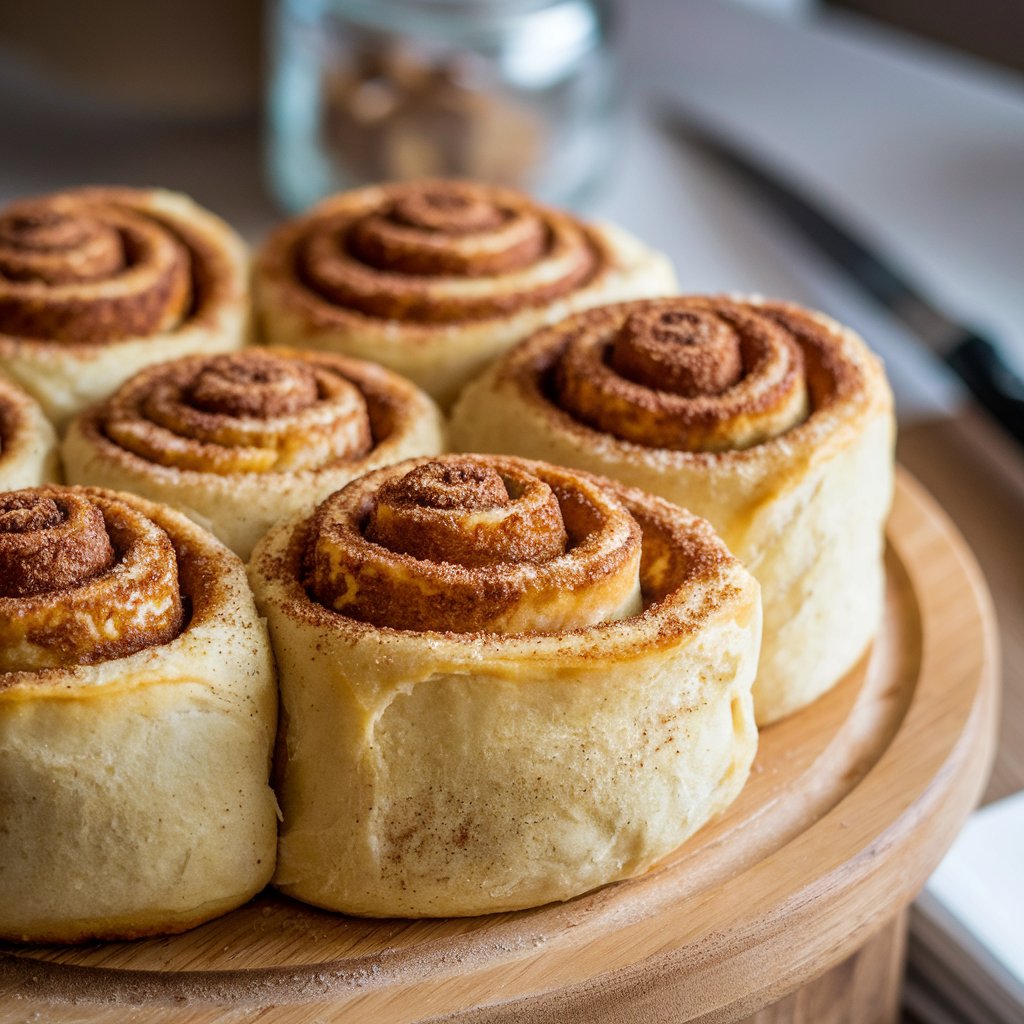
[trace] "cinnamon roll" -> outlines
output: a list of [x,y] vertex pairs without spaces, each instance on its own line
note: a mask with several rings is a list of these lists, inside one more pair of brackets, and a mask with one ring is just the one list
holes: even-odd
[[20,389],[0,377],[0,491],[11,490],[57,480],[59,472],[56,437],[53,428],[36,402]]
[[838,681],[857,661],[874,634],[882,611],[883,529],[891,498],[894,430],[891,394],[881,364],[858,336],[823,315],[784,303],[714,297],[680,297],[597,308],[537,333],[469,387],[453,413],[452,442],[457,449],[508,452],[590,470],[651,491],[708,519],[763,586],[765,633],[754,697],[759,724],[769,723],[809,703]]
[[256,304],[266,335],[283,344],[331,350],[380,362],[407,376],[447,408],[463,384],[498,355],[542,325],[600,303],[669,293],[674,288],[674,275],[668,260],[617,228],[584,223],[567,213],[541,206],[528,197],[509,189],[457,181],[423,181],[365,188],[330,197],[303,216],[284,224],[270,237],[257,259],[254,283]]
[[106,395],[143,366],[193,352],[225,352],[245,343],[249,324],[246,248],[227,224],[182,195],[160,190],[90,187],[19,201],[0,212],[0,368],[32,394],[60,430],[74,414]]
[[124,938],[183,930],[239,905],[265,885],[274,868],[277,807],[267,779],[277,711],[271,652],[239,559],[178,512],[126,495],[98,489],[48,487],[0,493],[0,938],[20,941],[73,942],[96,938]]
[[756,745],[750,694],[761,630],[758,586],[705,522],[663,500],[584,473],[509,457],[449,456],[405,462],[370,473],[328,498],[314,512],[278,523],[256,548],[249,570],[259,607],[268,619],[282,690],[283,731],[276,770],[283,821],[275,883],[288,894],[326,908],[367,916],[444,916],[506,911],[563,899],[645,870],[733,800],[746,779]]
[[408,381],[376,365],[331,354],[280,349],[251,349],[218,356],[192,356],[146,369],[124,384],[113,396],[74,420],[62,445],[69,481],[126,490],[172,505],[209,529],[245,560],[260,537],[280,517],[311,505],[368,470],[413,456],[439,452],[445,446],[440,413],[432,401]]

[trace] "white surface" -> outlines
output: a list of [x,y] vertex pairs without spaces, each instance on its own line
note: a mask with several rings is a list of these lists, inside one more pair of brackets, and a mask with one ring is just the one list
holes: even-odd
[[949,913],[961,927],[974,935],[1006,972],[1015,987],[1016,994],[1024,1007],[1024,916],[1024,796],[1022,792],[976,812],[926,886],[926,895]]
[[913,924],[915,940],[911,947],[911,961],[934,981],[951,980],[962,1014],[978,1024],[1011,1023],[1024,1018],[1024,874],[1024,792],[976,812],[928,883],[914,910]]
[[815,6],[817,0],[735,0],[735,2],[759,11],[776,15],[791,16],[808,12]]

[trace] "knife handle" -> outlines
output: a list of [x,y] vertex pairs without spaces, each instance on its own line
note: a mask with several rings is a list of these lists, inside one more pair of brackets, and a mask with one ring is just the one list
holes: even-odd
[[946,361],[960,376],[982,406],[1020,441],[1024,445],[1024,381],[1007,362],[997,346],[980,334],[966,332],[947,354]]

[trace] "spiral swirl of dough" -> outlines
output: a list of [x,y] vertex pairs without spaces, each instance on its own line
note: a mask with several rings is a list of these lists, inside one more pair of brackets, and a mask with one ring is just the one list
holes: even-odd
[[466,182],[428,181],[363,190],[343,194],[282,229],[268,244],[270,255],[287,249],[297,286],[308,290],[333,310],[352,312],[367,317],[424,324],[442,324],[507,315],[521,307],[544,304],[582,285],[597,272],[604,256],[600,239],[569,214],[545,208],[515,191]]
[[208,528],[244,559],[273,522],[301,507],[310,506],[366,472],[403,459],[443,451],[444,428],[440,412],[428,397],[406,380],[380,366],[330,353],[253,348],[221,356],[190,356],[144,369],[106,400],[72,421],[62,450],[69,482],[102,486],[139,495],[174,506]]
[[110,493],[79,488],[39,487],[0,494],[0,673],[85,665],[121,657],[172,640],[182,628],[183,614],[175,549],[166,532],[137,509]]
[[141,194],[125,190],[84,189],[16,202],[0,214],[0,333],[15,337],[65,343],[99,344],[126,338],[159,334],[176,329],[193,310],[196,284],[193,262],[202,258],[179,228],[147,208]]
[[590,476],[514,459],[462,455],[401,464],[358,479],[319,507],[312,525],[306,561],[308,591],[320,604],[356,620],[403,630],[461,632],[546,632],[577,628],[626,617],[640,610],[641,531],[637,523],[615,496]]
[[89,187],[19,201],[0,212],[0,368],[38,401],[48,417],[61,431],[71,417],[107,395],[142,367],[186,354],[227,352],[242,347],[249,333],[248,258],[244,243],[227,224],[183,195],[163,190]]
[[429,180],[368,187],[331,196],[303,215],[280,226],[268,239],[257,257],[253,281],[254,298],[264,336],[276,344],[331,351],[376,361],[411,379],[445,407],[453,401],[462,386],[494,358],[542,326],[578,310],[609,302],[672,293],[676,277],[667,259],[614,225],[585,223],[568,213],[542,206],[526,195],[505,188],[469,182]]
[[187,358],[148,369],[129,381],[105,405],[101,413],[102,429],[111,442],[151,463],[180,469],[219,474],[303,471],[363,456],[372,446],[370,419],[364,394],[328,359],[302,359],[261,349],[218,356]]
[[552,392],[561,408],[589,426],[623,440],[656,448],[692,451],[723,451],[749,448],[786,432],[807,418],[809,401],[802,349],[794,333],[764,310],[724,299],[676,298],[621,308],[611,316],[600,310],[573,323],[553,371]]

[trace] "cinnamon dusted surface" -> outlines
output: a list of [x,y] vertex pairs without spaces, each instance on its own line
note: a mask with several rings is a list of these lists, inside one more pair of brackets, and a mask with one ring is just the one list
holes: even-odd
[[185,396],[193,407],[202,411],[236,417],[248,416],[270,418],[297,413],[312,406],[321,395],[316,375],[311,367],[276,359],[267,352],[250,352],[212,358],[201,369],[185,390]]
[[[169,542],[181,613],[180,628],[169,638],[147,642],[127,653],[113,648],[108,656],[47,666],[26,666],[8,669],[0,665],[0,692],[4,697],[33,698],[42,690],[80,696],[98,682],[97,694],[135,687],[149,678],[144,661],[148,649],[159,646],[176,658],[182,651],[207,642],[205,638],[210,631],[247,629],[247,614],[240,613],[233,603],[249,593],[247,584],[240,587],[245,572],[238,559],[208,532],[171,507],[131,494],[98,487],[48,485],[22,491],[27,494],[55,492],[58,497],[81,498],[94,505],[116,505],[115,514],[128,512],[162,535],[158,545]],[[119,538],[126,534],[107,529],[115,555],[112,572],[119,571]],[[19,605],[4,604],[0,618],[12,611],[19,617],[29,598],[24,598]],[[93,583],[101,584],[111,575],[107,572],[94,577]],[[54,605],[59,612],[62,606],[61,596],[53,593]],[[104,523],[109,523],[116,517],[105,510]],[[216,659],[216,648],[209,649]]]
[[233,271],[217,243],[203,227],[160,211],[152,201],[156,193],[131,188],[82,188],[17,202],[0,213],[0,333],[18,340],[87,346],[178,331],[184,325],[210,317],[218,304],[226,299]]
[[449,456],[392,466],[356,481],[321,504],[313,518],[306,556],[306,582],[312,596],[322,605],[357,620],[397,629],[496,632],[541,631],[580,627],[627,616],[639,610],[640,528],[620,502],[593,477],[515,459],[477,456]]
[[[367,631],[414,638],[421,633],[462,647],[468,664],[475,664],[482,650],[489,657],[503,657],[505,652],[531,653],[535,658],[553,644],[552,663],[600,660],[622,644],[635,652],[678,643],[681,637],[695,634],[741,593],[747,575],[706,521],[648,493],[575,470],[572,477],[596,484],[607,497],[619,503],[638,527],[641,535],[640,602],[630,615],[602,622],[506,632],[467,628],[460,622],[449,627],[435,620],[423,629],[404,630],[391,624],[378,625],[336,611],[318,599],[312,586],[311,567],[321,521],[320,510],[309,517],[296,517],[278,524],[253,554],[250,573],[281,582],[288,614],[304,625],[361,636]],[[460,566],[438,562],[428,567],[440,577],[458,575]],[[366,501],[353,523],[365,523],[373,503]],[[446,593],[431,604],[436,611],[450,600]],[[523,459],[506,460],[530,466],[553,467]],[[437,460],[408,460],[408,468]],[[478,601],[488,600],[477,585]],[[592,647],[579,642],[588,637],[594,642]]]
[[93,420],[110,445],[156,465],[205,473],[297,472],[355,461],[368,454],[374,443],[367,397],[359,387],[361,374],[342,359],[281,351],[253,349],[221,356],[186,358],[147,369],[128,382],[93,414]]
[[378,365],[333,354],[277,348],[252,348],[223,357],[193,356],[154,366],[137,374],[105,401],[75,419],[64,441],[63,452],[70,482],[106,486],[170,504],[208,528],[245,560],[259,538],[280,518],[312,505],[367,471],[410,457],[443,450],[445,427],[437,407],[410,382]]
[[565,554],[568,540],[557,495],[540,479],[515,480],[515,501],[499,468],[466,459],[430,462],[385,482],[378,491],[365,529],[366,538],[397,553],[409,554],[420,560],[454,563],[469,567],[492,565],[504,562],[542,562]]
[[601,236],[567,213],[543,207],[525,195],[507,189],[459,181],[426,181],[361,189],[328,199],[303,217],[285,224],[270,237],[259,259],[258,274],[288,284],[287,298],[306,314],[325,323],[363,317],[424,325],[442,325],[511,315],[521,309],[543,305],[591,283],[611,261]]
[[19,491],[0,495],[0,597],[24,597],[78,585],[111,568],[116,558],[100,508],[86,502],[67,500],[54,493],[49,495],[44,491]]
[[230,226],[183,195],[161,189],[86,187],[17,202],[0,214],[0,369],[34,397],[53,424],[62,432],[71,418],[105,397],[141,368],[194,351],[209,354],[236,350],[246,342],[250,327],[247,249]]
[[349,466],[354,472],[386,454],[434,412],[426,398],[407,381],[379,366],[333,354],[275,347],[251,348],[221,356],[189,356],[143,370],[102,403],[79,418],[74,428],[102,458],[133,474],[185,474],[196,482],[208,475],[268,473],[306,475]]
[[[514,389],[532,412],[581,449],[595,453],[599,461],[628,459],[665,473],[680,465],[705,466],[710,473],[726,459],[753,479],[768,464],[786,460],[797,449],[824,458],[846,434],[850,418],[876,406],[887,392],[880,364],[858,337],[828,317],[789,303],[722,296],[681,296],[614,304],[585,311],[542,330],[513,350],[493,371],[494,387]],[[733,348],[740,347],[743,367],[755,370],[717,393],[685,394],[696,389],[696,378],[709,393],[734,375]],[[685,324],[654,328],[662,336],[651,343],[651,321],[682,313]],[[465,446],[456,409],[453,429],[460,448]],[[593,373],[599,383],[589,382],[576,371]]]
[[0,494],[0,673],[89,664],[118,658],[173,639],[182,629],[184,615],[179,590],[177,555],[168,534],[136,507],[114,494],[77,488],[42,487]]
[[726,300],[678,298],[642,306],[622,305],[603,317],[596,314],[565,326],[566,342],[553,367],[552,395],[565,410],[580,421],[623,440],[660,448],[703,451],[744,449],[784,433],[805,419],[809,405],[803,350],[792,330],[756,308]]

